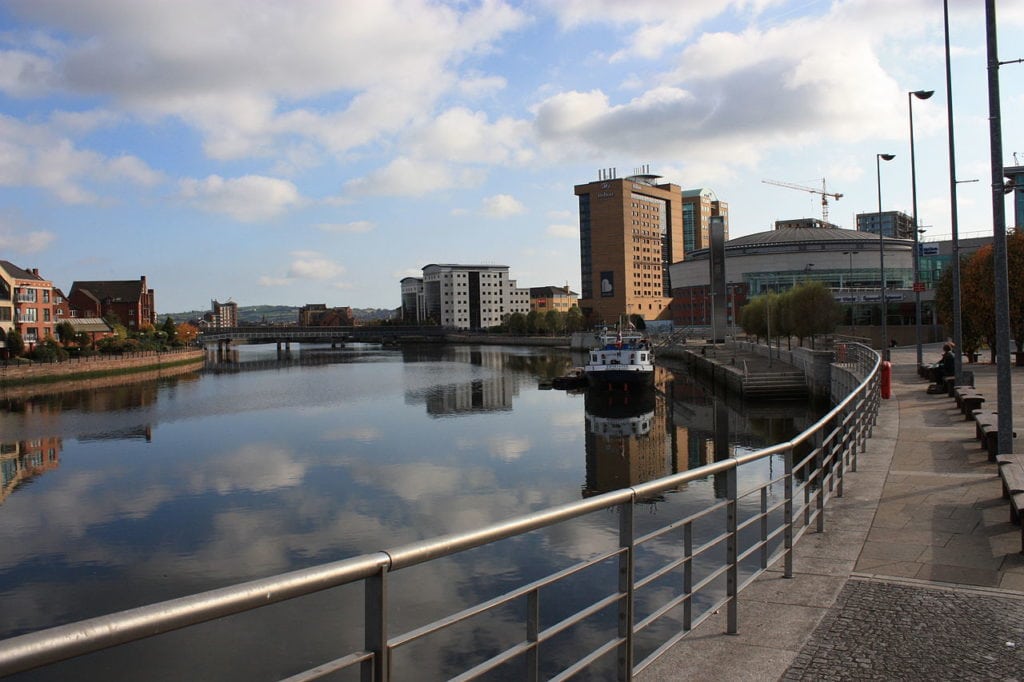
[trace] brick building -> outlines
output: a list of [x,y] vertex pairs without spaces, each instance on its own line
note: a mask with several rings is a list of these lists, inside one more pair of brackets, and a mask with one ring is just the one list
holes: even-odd
[[55,336],[54,331],[55,324],[59,321],[55,304],[54,288],[52,282],[42,278],[36,268],[28,270],[20,268],[5,260],[0,260],[0,328],[6,334],[15,329],[21,337],[27,350],[46,338]]
[[116,281],[75,281],[67,298],[73,317],[101,317],[116,316],[118,321],[129,330],[137,330],[146,323],[156,325],[156,315],[154,289],[149,289],[144,275],[138,280]]

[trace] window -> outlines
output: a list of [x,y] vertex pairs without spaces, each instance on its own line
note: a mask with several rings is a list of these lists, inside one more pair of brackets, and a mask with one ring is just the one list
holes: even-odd
[[37,310],[34,308],[26,308],[18,311],[18,321],[22,323],[27,322],[37,322]]

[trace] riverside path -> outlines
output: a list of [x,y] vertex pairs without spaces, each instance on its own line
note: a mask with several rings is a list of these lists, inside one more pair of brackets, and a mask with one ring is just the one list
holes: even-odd
[[[847,474],[844,498],[833,498],[826,510],[825,533],[805,535],[795,547],[794,579],[783,579],[781,567],[768,571],[739,595],[739,634],[725,635],[725,613],[710,618],[636,677],[643,682],[667,680],[935,680],[1024,679],[1024,556],[1021,552],[1021,529],[1011,523],[996,468],[974,437],[974,423],[965,420],[950,397],[926,394],[926,382],[916,375],[916,348],[893,348],[893,398],[882,402],[877,424],[855,471]],[[975,386],[994,403],[997,385],[994,364],[966,365],[975,374]],[[1014,391],[1015,432],[1024,433],[1024,390]],[[938,359],[938,345],[928,345],[924,357]],[[1024,369],[1013,368],[1013,383],[1024,382]]]

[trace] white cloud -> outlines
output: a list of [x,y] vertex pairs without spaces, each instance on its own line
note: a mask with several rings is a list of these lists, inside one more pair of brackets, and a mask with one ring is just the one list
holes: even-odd
[[295,185],[289,181],[262,176],[250,175],[232,179],[225,179],[217,175],[212,175],[202,180],[187,179],[180,182],[180,196],[205,211],[226,214],[240,221],[249,222],[267,220],[300,203],[301,198]]
[[564,238],[579,239],[579,229],[577,225],[567,224],[553,224],[548,226],[547,233],[550,236],[558,238]]
[[531,131],[529,122],[503,117],[491,124],[486,114],[462,108],[453,108],[444,112],[412,135],[409,143],[414,155],[427,158],[443,158],[451,162],[503,164],[522,164],[532,158],[532,151],[526,147]]
[[332,233],[366,233],[374,230],[376,226],[372,221],[354,221],[347,223],[321,223],[316,226],[321,231]]
[[[428,111],[442,94],[460,85],[464,92],[480,95],[505,87],[504,77],[474,73],[462,84],[455,70],[467,55],[488,51],[492,43],[527,22],[524,12],[495,0],[465,6],[401,0],[354,3],[318,0],[294,3],[271,0],[184,0],[173,3],[138,3],[133,0],[82,3],[75,0],[34,0],[10,3],[8,10],[27,21],[48,26],[52,38],[44,46],[28,32],[6,36],[13,49],[0,52],[0,90],[19,97],[49,92],[71,92],[112,99],[124,108],[144,116],[176,116],[202,133],[207,154],[219,160],[263,155],[290,146],[289,137],[311,138],[339,153],[401,130]],[[319,97],[341,102],[340,112],[323,114]],[[367,55],[388,55],[379,60]]]
[[20,228],[15,224],[9,224],[0,221],[0,252],[5,252],[23,254],[32,254],[44,251],[53,243],[56,238],[52,232],[40,230],[34,231],[26,231]]
[[90,185],[94,183],[124,179],[139,185],[151,185],[160,181],[161,176],[136,157],[127,155],[111,159],[92,151],[78,149],[70,139],[56,134],[46,126],[26,124],[11,117],[0,115],[0,186],[37,188],[49,192],[65,203],[74,204],[98,203],[102,199]]
[[398,157],[386,166],[371,173],[367,176],[350,181],[345,185],[346,191],[355,196],[423,196],[436,191],[449,189],[458,186],[470,186],[479,184],[482,172],[468,169],[455,173],[444,164],[405,157]]
[[505,194],[499,194],[483,199],[483,212],[490,217],[503,218],[522,213],[526,210],[525,206],[511,195]]
[[293,259],[286,276],[291,279],[301,279],[328,280],[340,275],[345,271],[344,267],[324,257],[320,253],[309,251],[300,251],[292,253]]

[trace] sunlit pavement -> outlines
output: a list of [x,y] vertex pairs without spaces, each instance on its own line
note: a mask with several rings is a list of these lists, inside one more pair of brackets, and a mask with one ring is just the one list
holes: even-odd
[[[858,470],[847,474],[844,497],[832,499],[826,509],[825,533],[806,533],[795,548],[794,579],[784,579],[778,565],[740,594],[738,635],[725,635],[725,611],[707,621],[638,676],[639,680],[1014,679],[1024,678],[1024,556],[1021,552],[1021,529],[1010,522],[997,471],[975,437],[973,421],[966,421],[950,397],[926,394],[927,383],[917,375],[915,347],[893,348],[893,396],[883,403],[873,434],[860,456]],[[964,365],[975,374],[975,385],[993,407],[996,397],[996,367],[990,364]],[[1014,390],[1014,430],[1024,436],[1024,390]],[[924,349],[925,362],[939,359],[940,346],[932,343]],[[1013,368],[1014,385],[1024,380],[1024,368]]]

